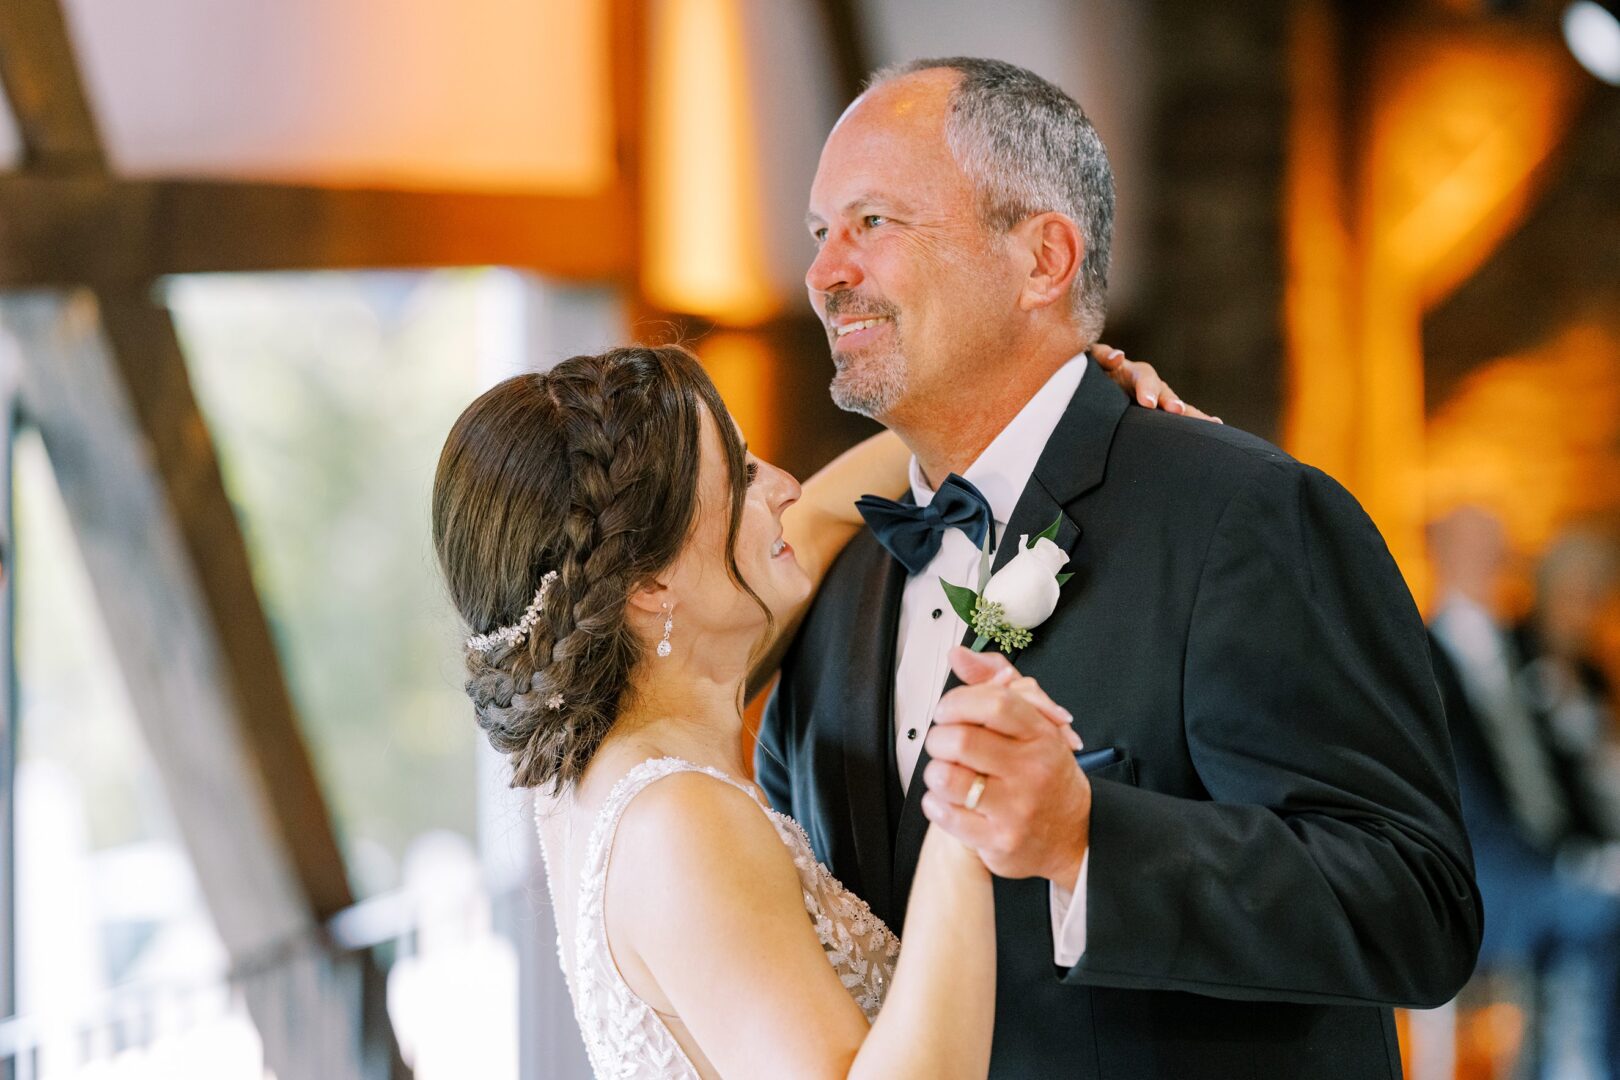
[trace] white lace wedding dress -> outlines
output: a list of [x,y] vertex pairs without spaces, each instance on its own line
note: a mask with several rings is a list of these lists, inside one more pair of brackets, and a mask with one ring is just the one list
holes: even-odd
[[651,783],[677,772],[699,772],[740,789],[760,805],[791,854],[801,881],[804,905],[829,961],[870,1022],[877,1014],[892,977],[899,950],[899,940],[862,900],[843,887],[815,857],[803,829],[792,819],[769,808],[745,785],[721,771],[670,757],[647,760],[628,771],[613,788],[600,809],[581,858],[575,911],[558,904],[557,876],[551,872],[564,867],[555,849],[567,850],[567,841],[547,827],[568,812],[549,813],[543,800],[537,800],[537,819],[559,931],[559,957],[593,1069],[600,1080],[698,1080],[698,1071],[657,1013],[631,990],[620,975],[608,946],[604,916],[604,892],[609,857],[619,820],[630,801]]

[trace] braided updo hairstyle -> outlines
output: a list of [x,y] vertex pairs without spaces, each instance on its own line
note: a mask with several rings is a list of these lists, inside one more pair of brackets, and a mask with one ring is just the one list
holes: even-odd
[[746,489],[746,454],[722,401],[696,357],[680,346],[622,348],[566,360],[549,371],[510,377],[478,398],[458,417],[441,452],[431,500],[434,547],[454,604],[474,634],[517,623],[549,570],[558,572],[546,595],[537,626],[518,644],[496,644],[489,652],[467,649],[467,690],[481,728],[513,765],[513,786],[562,789],[577,782],[619,714],[645,648],[627,619],[628,599],[673,563],[690,537],[697,517],[703,413],[713,417],[724,447],[731,488],[726,565],[735,584],[771,615],[737,570],[735,549]]

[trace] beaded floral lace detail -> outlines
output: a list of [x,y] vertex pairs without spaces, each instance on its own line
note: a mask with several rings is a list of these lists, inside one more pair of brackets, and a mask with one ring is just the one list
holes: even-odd
[[[654,781],[678,772],[700,772],[733,786],[759,801],[749,788],[721,771],[668,757],[646,761],[628,771],[616,784],[602,806],[586,846],[580,873],[572,971],[559,933],[559,957],[574,1000],[575,1011],[596,1077],[617,1080],[697,1080],[697,1071],[658,1015],[626,985],[615,966],[606,937],[604,898],[607,864],[617,825],[631,799]],[[799,875],[805,906],[826,954],[842,982],[870,1022],[875,1018],[892,979],[900,942],[864,901],[843,887],[815,857],[806,835],[797,822],[759,803],[791,854]]]

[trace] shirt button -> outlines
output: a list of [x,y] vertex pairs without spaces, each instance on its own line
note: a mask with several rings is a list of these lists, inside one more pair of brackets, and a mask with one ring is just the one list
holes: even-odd
[[942,617],[942,609],[937,608],[932,611],[932,618],[936,620]]
[[909,728],[906,733],[908,740],[914,740],[917,738],[917,729],[913,728]]

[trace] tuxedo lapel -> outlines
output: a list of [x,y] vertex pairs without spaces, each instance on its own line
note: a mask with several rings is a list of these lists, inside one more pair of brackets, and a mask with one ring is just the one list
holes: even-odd
[[892,711],[897,630],[906,570],[875,542],[858,581],[861,594],[877,601],[870,618],[856,619],[847,642],[848,678],[839,713],[843,728],[838,744],[843,754],[843,782],[848,801],[849,823],[860,876],[857,890],[887,922],[892,870],[892,826],[887,791],[896,782],[892,775]]
[[[1077,392],[1041,454],[1031,480],[1020,497],[1001,540],[991,570],[1001,570],[1021,550],[1020,536],[1037,534],[1057,520],[1060,524],[1054,542],[1072,556],[1083,530],[1070,512],[1070,504],[1104,480],[1108,452],[1118,422],[1129,403],[1117,386],[1088,357],[1086,370]],[[913,771],[895,834],[891,911],[902,921],[919,855],[929,823],[919,807],[925,788],[922,774],[930,758],[925,742]],[[1077,578],[1064,587],[1064,593],[1084,586],[1083,573],[1077,570]],[[953,672],[945,682],[942,695],[961,684]],[[961,644],[971,647],[976,635],[969,628]],[[1007,655],[1016,663],[1019,655],[1015,650]],[[1068,598],[1060,594],[1059,605]]]

